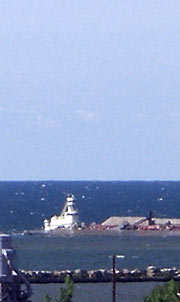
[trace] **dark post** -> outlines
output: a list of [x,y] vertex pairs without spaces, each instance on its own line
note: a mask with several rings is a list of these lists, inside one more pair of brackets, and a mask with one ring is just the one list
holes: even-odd
[[112,264],[113,268],[112,283],[113,281],[112,294],[112,302],[116,302],[116,265],[115,258],[116,260],[116,255],[113,255],[112,262],[113,262]]

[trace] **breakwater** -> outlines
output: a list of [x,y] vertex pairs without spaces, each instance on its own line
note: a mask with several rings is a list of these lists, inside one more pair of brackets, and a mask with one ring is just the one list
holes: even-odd
[[[58,271],[26,271],[22,270],[23,275],[27,278],[30,283],[35,284],[59,283],[63,283],[66,277],[66,276],[70,276],[74,283],[95,283],[108,282],[112,282],[113,276],[113,270],[98,269],[100,270],[83,270],[77,269],[73,271],[68,270]],[[120,270],[116,269],[115,272],[115,278],[116,282],[137,282],[156,281],[161,282],[168,281],[172,279],[177,280],[175,281],[180,281],[180,268],[159,268],[152,266],[148,266],[145,270],[141,270],[137,269],[132,270],[124,269]]]

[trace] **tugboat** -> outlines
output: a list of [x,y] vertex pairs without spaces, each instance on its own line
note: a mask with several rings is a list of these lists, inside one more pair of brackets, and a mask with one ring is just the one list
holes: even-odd
[[59,228],[63,228],[70,229],[76,228],[78,226],[79,218],[79,213],[75,205],[75,199],[74,195],[70,194],[68,194],[66,198],[64,206],[60,216],[58,216],[56,215],[51,217],[50,220],[45,219],[44,222],[44,230],[47,231],[55,230]]

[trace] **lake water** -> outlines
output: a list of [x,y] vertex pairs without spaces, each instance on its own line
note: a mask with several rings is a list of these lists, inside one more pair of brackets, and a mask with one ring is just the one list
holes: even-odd
[[[147,233],[123,231],[118,233],[106,235],[71,235],[50,237],[46,236],[17,236],[13,237],[14,245],[17,251],[17,257],[18,267],[27,270],[62,270],[67,269],[71,270],[79,268],[82,269],[95,269],[102,268],[107,269],[112,268],[112,254],[121,255],[125,257],[116,259],[116,268],[121,269],[125,268],[132,269],[139,268],[144,269],[151,264],[160,267],[180,267],[180,238],[179,234],[167,233]],[[112,283],[103,284],[75,284],[74,302],[82,301],[111,301],[112,291]],[[117,301],[130,302],[143,301],[144,296],[146,296],[155,285],[154,281],[144,283],[117,283]],[[53,297],[57,297],[59,290],[59,285],[33,285],[34,292],[33,299],[34,302],[42,301],[47,293]]]
[[[77,269],[77,268],[86,269],[111,268],[113,254],[121,255],[125,257],[117,259],[117,268],[127,268],[131,269],[138,268],[143,269],[151,264],[160,267],[180,267],[180,238],[178,233],[121,232],[114,234],[85,234],[56,236],[52,237],[46,236],[20,236],[16,234],[25,230],[41,229],[44,219],[60,213],[67,193],[73,193],[76,198],[81,220],[88,224],[94,221],[100,223],[110,216],[146,216],[151,209],[155,217],[180,217],[180,182],[162,181],[145,182],[139,181],[126,182],[120,181],[111,181],[107,182],[95,181],[32,181],[8,182],[0,182],[0,231],[13,234],[13,243],[17,251],[17,262],[20,269],[46,270]],[[77,284],[75,288],[74,302],[79,301],[104,301],[111,301],[111,284]],[[117,285],[117,301],[139,302],[143,301],[143,297],[153,288],[154,283],[122,283]],[[34,289],[33,302],[43,301],[46,293],[56,296],[59,289],[58,285],[35,285]]]

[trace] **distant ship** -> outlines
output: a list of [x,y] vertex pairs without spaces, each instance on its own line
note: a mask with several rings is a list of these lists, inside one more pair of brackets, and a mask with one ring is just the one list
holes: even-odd
[[66,198],[64,206],[60,216],[58,216],[56,215],[51,217],[50,220],[45,219],[44,222],[44,229],[45,231],[49,231],[54,230],[60,228],[72,229],[77,227],[78,226],[79,218],[79,213],[76,207],[75,203],[75,199],[74,195],[70,194],[68,194]]

